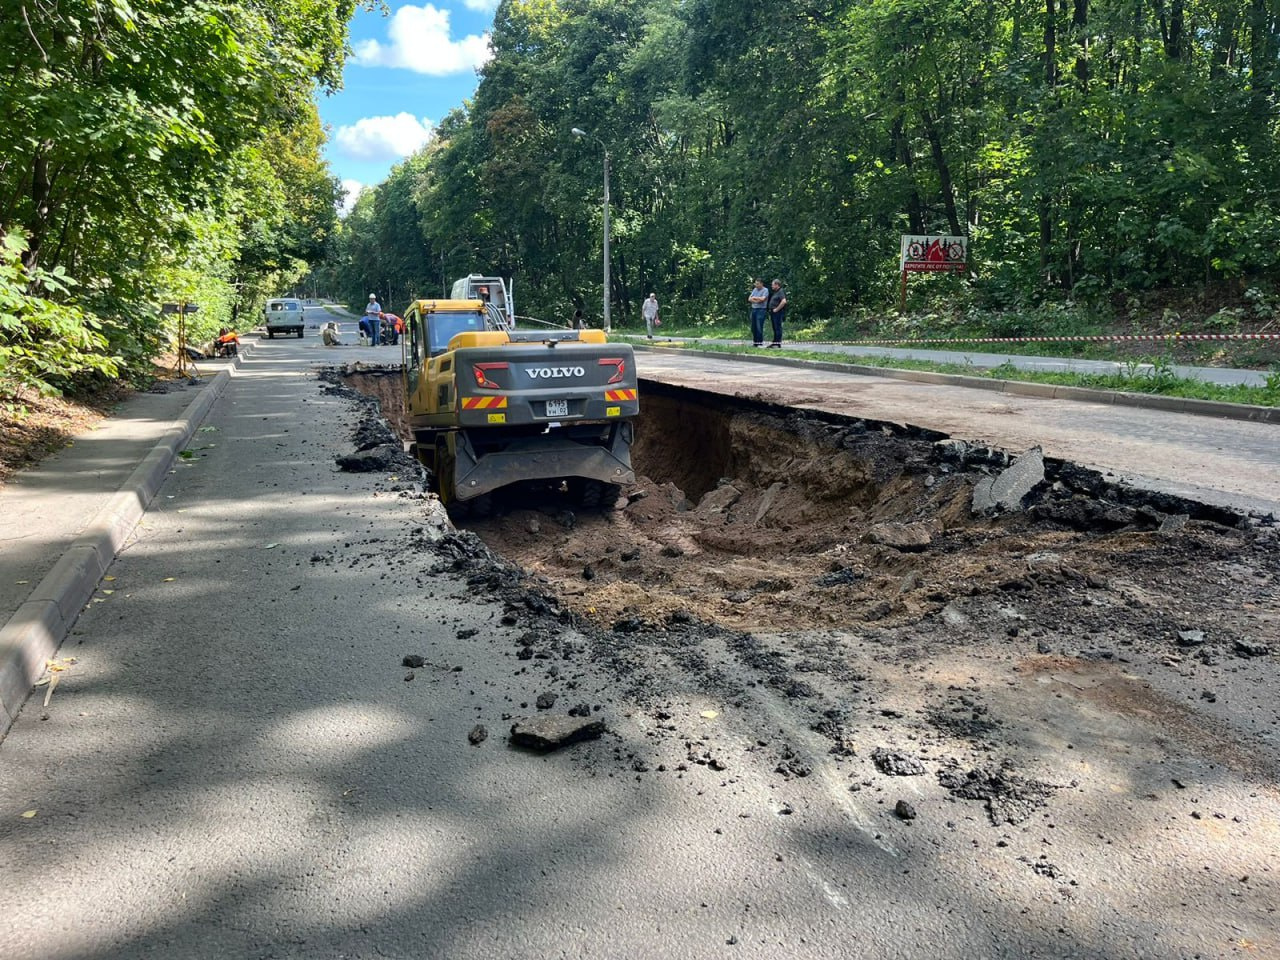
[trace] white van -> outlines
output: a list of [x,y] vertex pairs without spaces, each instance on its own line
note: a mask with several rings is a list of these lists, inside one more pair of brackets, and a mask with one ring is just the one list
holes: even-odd
[[299,338],[304,337],[304,310],[302,300],[294,298],[268,299],[265,306],[265,325],[268,337],[274,339],[276,333],[293,333]]

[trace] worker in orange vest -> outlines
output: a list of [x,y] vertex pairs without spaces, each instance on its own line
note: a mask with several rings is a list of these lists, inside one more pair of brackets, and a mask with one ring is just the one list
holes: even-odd
[[237,355],[239,338],[237,333],[225,327],[220,329],[219,334],[215,342],[216,355],[226,357]]

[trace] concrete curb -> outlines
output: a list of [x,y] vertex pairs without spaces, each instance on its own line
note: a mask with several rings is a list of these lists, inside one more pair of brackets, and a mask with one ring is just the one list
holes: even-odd
[[[1017,396],[1077,401],[1174,412],[1200,416],[1256,422],[1280,424],[1280,408],[1150,394],[1134,393],[1021,381],[1005,380],[961,375],[810,360],[763,354],[739,354],[680,348],[677,355],[690,355],[778,366],[789,366],[840,373],[848,373],[906,381],[971,388]],[[629,340],[635,349],[661,352],[663,347]]]
[[0,739],[8,732],[49,659],[53,657],[120,548],[124,545],[167,475],[168,470],[227,385],[242,361],[241,353],[196,396],[134,470],[116,493],[111,495],[90,523],[0,630]]

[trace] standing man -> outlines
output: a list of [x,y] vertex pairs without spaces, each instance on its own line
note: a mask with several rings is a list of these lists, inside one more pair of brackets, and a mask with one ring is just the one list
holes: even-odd
[[660,325],[659,312],[659,305],[656,299],[656,294],[651,292],[649,296],[643,304],[642,312],[646,325],[647,337],[652,340],[654,327]]
[[370,293],[365,312],[365,316],[368,321],[371,346],[378,346],[380,341],[380,316],[382,309],[374,293]]
[[779,279],[774,279],[771,284],[771,291],[768,298],[768,309],[772,326],[773,340],[768,346],[772,348],[782,348],[782,330],[786,315],[787,301],[787,295]]
[[762,279],[757,278],[748,297],[751,330],[754,347],[763,347],[764,326],[768,310],[769,291],[765,286]]

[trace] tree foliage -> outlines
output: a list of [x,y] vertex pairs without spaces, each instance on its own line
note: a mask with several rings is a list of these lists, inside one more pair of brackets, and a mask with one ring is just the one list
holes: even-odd
[[27,251],[25,238],[11,232],[0,239],[0,397],[18,397],[24,392],[45,393],[57,389],[57,384],[69,377],[92,371],[113,376],[117,372],[115,361],[103,353],[107,344],[95,319],[76,308],[54,302],[50,298],[68,293],[73,283],[59,267],[49,272],[23,263],[23,256]]
[[1280,54],[1280,5],[1274,0],[963,0],[945,6],[903,0],[504,0],[495,15],[493,50],[472,103],[440,125],[436,139],[363,200],[340,230],[324,275],[355,303],[372,290],[395,301],[437,288],[442,257],[451,277],[473,270],[511,275],[523,312],[561,320],[577,305],[599,313],[603,147],[612,161],[614,317],[631,319],[649,288],[683,318],[741,310],[750,276],[783,277],[804,313],[822,314],[893,298],[900,233],[965,233],[971,238],[977,296],[995,305],[1235,280],[1274,281],[1280,268],[1276,85]]
[[[315,88],[339,84],[352,0],[19,0],[0,26],[0,200],[0,230],[22,232],[22,267],[31,278],[58,274],[79,281],[56,290],[56,300],[100,324],[107,341],[92,347],[133,361],[151,353],[166,336],[155,305],[198,294],[208,308],[200,315],[204,324],[228,323],[272,282],[290,282],[320,255],[332,227],[336,184],[318,156],[323,137],[313,102]],[[16,314],[7,314],[4,338],[17,337]]]

